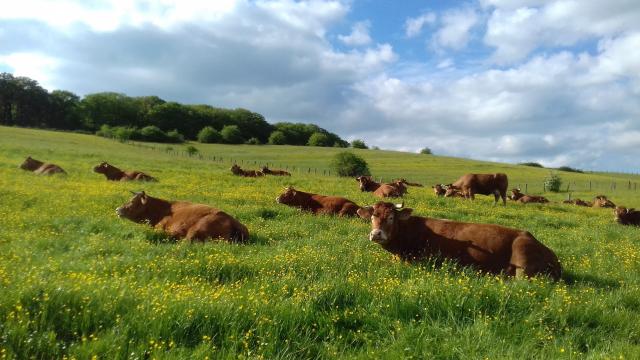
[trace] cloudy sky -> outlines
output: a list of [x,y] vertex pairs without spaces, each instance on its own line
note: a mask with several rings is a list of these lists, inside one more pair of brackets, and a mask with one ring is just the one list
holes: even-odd
[[270,122],[299,121],[316,123],[349,139],[360,138],[381,148],[414,151],[427,146],[438,154],[511,162],[536,161],[548,166],[566,165],[587,169],[640,171],[640,0],[484,0],[472,1],[362,0],[304,1],[284,0],[146,1],[92,0],[23,0],[4,5],[0,17],[0,70],[36,79],[47,89],[66,89],[81,95],[102,91],[115,91],[134,96],[155,94],[167,100],[234,108],[243,107],[262,113]]

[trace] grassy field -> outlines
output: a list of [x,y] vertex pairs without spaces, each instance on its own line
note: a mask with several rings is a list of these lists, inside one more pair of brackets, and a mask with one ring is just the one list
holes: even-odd
[[[640,229],[616,225],[611,210],[580,208],[557,203],[568,194],[545,194],[556,203],[548,204],[493,206],[491,198],[480,196],[475,202],[436,198],[429,188],[411,188],[404,202],[415,214],[473,222],[494,223],[528,230],[557,253],[566,272],[557,284],[545,279],[515,280],[477,274],[472,270],[432,261],[404,263],[367,240],[371,225],[362,220],[309,215],[276,203],[274,199],[286,184],[307,191],[345,196],[363,205],[376,201],[370,193],[360,193],[354,180],[296,172],[292,178],[243,179],[230,175],[228,159],[324,169],[335,149],[258,146],[196,145],[204,156],[224,157],[224,163],[181,157],[92,136],[0,127],[0,358],[158,358],[242,358],[261,359],[340,358],[371,359],[432,358],[446,359],[599,358],[640,358]],[[118,218],[113,210],[131,198],[129,191],[142,189],[153,196],[205,203],[223,209],[245,223],[252,234],[249,245],[174,243],[147,227]],[[403,177],[428,184],[452,181],[465,172],[507,172],[512,184],[528,183],[530,193],[541,193],[545,169],[394,152],[361,150],[376,177]],[[626,189],[627,181],[640,182],[640,178],[628,175],[559,173],[563,179],[579,188],[572,196],[589,199],[602,192],[617,203],[640,207],[640,192]],[[161,180],[151,184],[108,182],[90,169],[104,159],[122,168],[144,170]],[[56,163],[68,171],[68,176],[39,177],[17,168],[27,155]],[[588,181],[603,184],[589,192],[583,189]],[[617,181],[617,190],[609,190],[610,181]]]

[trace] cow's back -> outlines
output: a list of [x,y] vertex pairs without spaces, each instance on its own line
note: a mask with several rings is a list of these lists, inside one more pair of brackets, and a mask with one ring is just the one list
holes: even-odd
[[67,173],[62,169],[62,168],[54,164],[48,163],[42,165],[33,172],[37,174],[47,175],[58,174],[58,173],[63,174]]

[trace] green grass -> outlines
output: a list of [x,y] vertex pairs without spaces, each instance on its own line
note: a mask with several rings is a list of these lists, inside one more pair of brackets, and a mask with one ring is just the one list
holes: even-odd
[[[286,184],[311,192],[343,195],[363,205],[376,201],[370,193],[360,193],[354,180],[297,172],[290,178],[243,179],[230,175],[228,159],[262,162],[323,169],[336,149],[265,146],[196,145],[202,154],[225,158],[222,163],[168,155],[161,151],[132,146],[92,136],[0,127],[0,358],[148,358],[345,358],[368,359],[432,358],[453,359],[482,358],[640,358],[640,229],[615,225],[611,210],[582,208],[558,204],[567,194],[546,194],[555,204],[493,206],[490,197],[479,197],[475,202],[435,198],[430,188],[411,188],[404,202],[417,214],[472,222],[495,223],[529,230],[558,254],[565,270],[564,280],[555,284],[546,279],[516,280],[476,274],[474,270],[432,260],[415,263],[402,262],[367,240],[370,224],[361,220],[309,215],[275,203],[274,199]],[[147,227],[117,218],[113,209],[130,199],[130,190],[144,189],[153,196],[205,203],[225,210],[247,225],[252,234],[250,244],[207,243],[202,246],[170,242]],[[507,172],[512,185],[529,183],[531,193],[542,193],[541,183],[548,170],[521,166],[385,151],[355,150],[369,162],[375,177],[404,177],[427,184],[452,181],[465,172]],[[602,192],[618,203],[640,207],[640,191],[629,191],[620,184],[640,179],[630,175],[559,173],[563,179],[577,184],[618,182],[615,192],[604,188],[576,192],[572,196],[588,199]],[[161,179],[158,183],[112,183],[90,170],[103,159],[127,169],[143,170]],[[26,155],[56,163],[68,171],[68,176],[39,177],[17,168]]]

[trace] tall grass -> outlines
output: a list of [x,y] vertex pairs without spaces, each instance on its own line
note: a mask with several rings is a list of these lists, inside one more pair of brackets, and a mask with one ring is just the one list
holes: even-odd
[[[580,208],[558,203],[566,194],[550,194],[553,204],[492,206],[492,198],[480,196],[475,202],[435,198],[429,188],[411,188],[404,204],[420,215],[476,222],[495,223],[528,230],[557,253],[566,271],[562,281],[553,283],[546,279],[516,280],[477,274],[471,269],[433,259],[415,263],[402,262],[366,240],[370,225],[362,220],[309,215],[275,203],[274,199],[286,184],[311,192],[343,195],[363,205],[376,201],[370,193],[361,193],[354,180],[297,173],[291,178],[242,179],[229,174],[228,165],[172,156],[91,136],[5,128],[0,128],[0,301],[0,357],[13,358],[201,358],[387,358],[638,358],[640,354],[640,230],[615,224],[610,210]],[[117,218],[114,209],[129,199],[129,190],[144,190],[154,196],[205,203],[225,210],[247,225],[252,234],[250,244],[211,243],[195,245],[172,241],[144,226]],[[514,182],[545,177],[544,169],[400,153],[361,150],[375,173],[433,183],[455,178],[468,170],[505,171]],[[305,166],[320,165],[334,149],[199,145],[200,151],[227,157],[290,161]],[[158,183],[107,182],[102,175],[90,172],[93,166],[104,159],[122,168],[143,170],[160,179]],[[17,168],[26,155],[58,164],[68,171],[68,176],[39,177]],[[607,194],[615,202],[640,207],[640,194],[620,189]],[[582,180],[593,174],[567,174],[567,179]],[[595,190],[577,194],[586,199],[605,191]]]

